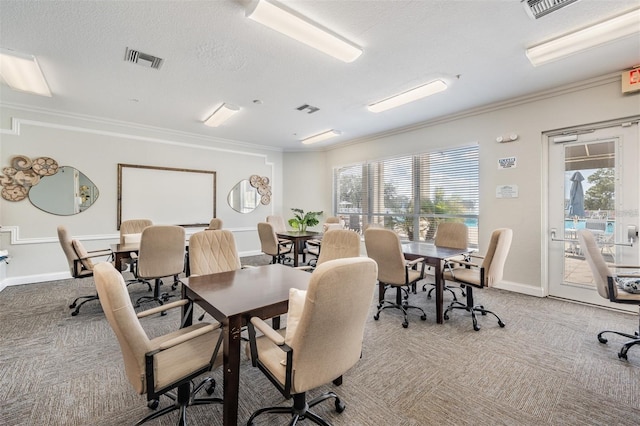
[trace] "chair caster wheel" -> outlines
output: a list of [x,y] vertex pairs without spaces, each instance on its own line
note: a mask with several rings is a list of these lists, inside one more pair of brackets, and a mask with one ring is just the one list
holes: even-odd
[[473,326],[473,327],[475,331],[479,331],[480,329],[480,327],[476,325]]
[[72,309],[76,307],[76,304],[74,303],[70,305],[69,304],[69,309]]
[[216,380],[211,380],[211,381],[205,388],[205,390],[208,395],[212,395],[214,393],[216,384],[215,381]]
[[426,315],[423,315],[419,318],[423,321],[426,321],[427,317]]
[[408,328],[408,324],[409,325],[407,321],[406,321],[402,323],[403,328]]
[[504,323],[501,321],[498,322],[498,323],[501,328],[504,328],[505,327],[505,323]]
[[346,406],[339,398],[336,398],[335,403],[335,409],[337,413],[341,413],[345,410]]
[[626,353],[622,354],[624,353],[618,353],[619,360],[620,359],[628,360],[627,359],[627,355]]
[[167,312],[165,311],[163,311],[159,314],[162,316],[166,316],[167,314]]
[[73,311],[71,314],[71,316],[77,316],[79,312],[77,311]]
[[449,318],[450,317],[446,314],[444,314],[443,317],[444,320],[448,320]]
[[608,341],[607,339],[602,337],[598,336],[598,339],[600,343],[606,344]]
[[147,405],[149,409],[156,410],[159,404],[159,400],[155,399],[154,400],[148,401]]
[[377,320],[375,321],[379,320],[379,315],[377,314],[374,315],[374,320]]

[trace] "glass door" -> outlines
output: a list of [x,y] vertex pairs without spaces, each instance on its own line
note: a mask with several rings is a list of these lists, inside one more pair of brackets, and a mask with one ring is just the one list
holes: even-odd
[[572,134],[548,136],[549,150],[549,257],[549,295],[587,303],[620,308],[620,304],[614,305],[598,295],[590,269],[583,256],[577,238],[577,230],[587,228],[593,232],[603,255],[608,263],[640,265],[638,240],[630,241],[630,235],[634,236],[639,224],[640,196],[640,167],[638,125],[636,121],[597,129],[581,129]]

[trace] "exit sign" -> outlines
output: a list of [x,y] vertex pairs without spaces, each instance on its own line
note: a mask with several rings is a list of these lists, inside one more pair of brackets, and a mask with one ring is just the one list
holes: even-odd
[[634,92],[640,90],[640,67],[638,67],[633,69],[622,72],[621,79],[622,93]]

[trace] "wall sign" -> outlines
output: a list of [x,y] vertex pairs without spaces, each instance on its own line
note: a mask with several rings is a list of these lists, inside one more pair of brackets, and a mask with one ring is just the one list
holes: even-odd
[[518,198],[518,186],[516,185],[498,185],[496,188],[496,198]]
[[516,168],[517,164],[517,161],[515,155],[514,157],[510,157],[502,158],[498,159],[498,169],[509,169]]

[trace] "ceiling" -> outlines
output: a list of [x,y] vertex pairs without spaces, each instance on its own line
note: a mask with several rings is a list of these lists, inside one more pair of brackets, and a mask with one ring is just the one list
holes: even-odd
[[[640,6],[640,0],[582,0],[534,21],[519,0],[358,0],[308,0],[283,2],[291,8],[363,47],[364,53],[354,62],[344,63],[293,40],[245,17],[246,0],[172,1],[0,1],[0,47],[36,55],[54,96],[50,98],[14,91],[0,83],[0,103],[74,114],[187,133],[220,141],[230,141],[284,151],[315,150],[422,123],[437,118],[628,69],[640,63],[640,37],[633,36],[534,68],[525,57],[525,48]],[[439,78],[450,84],[447,91],[385,112],[371,113],[366,105]],[[242,111],[216,129],[201,123],[223,102],[238,105]],[[158,70],[124,61],[127,47],[164,59]],[[331,128],[343,132],[339,137],[312,145],[301,145],[300,140]],[[319,109],[313,113],[296,109],[305,103]]]

